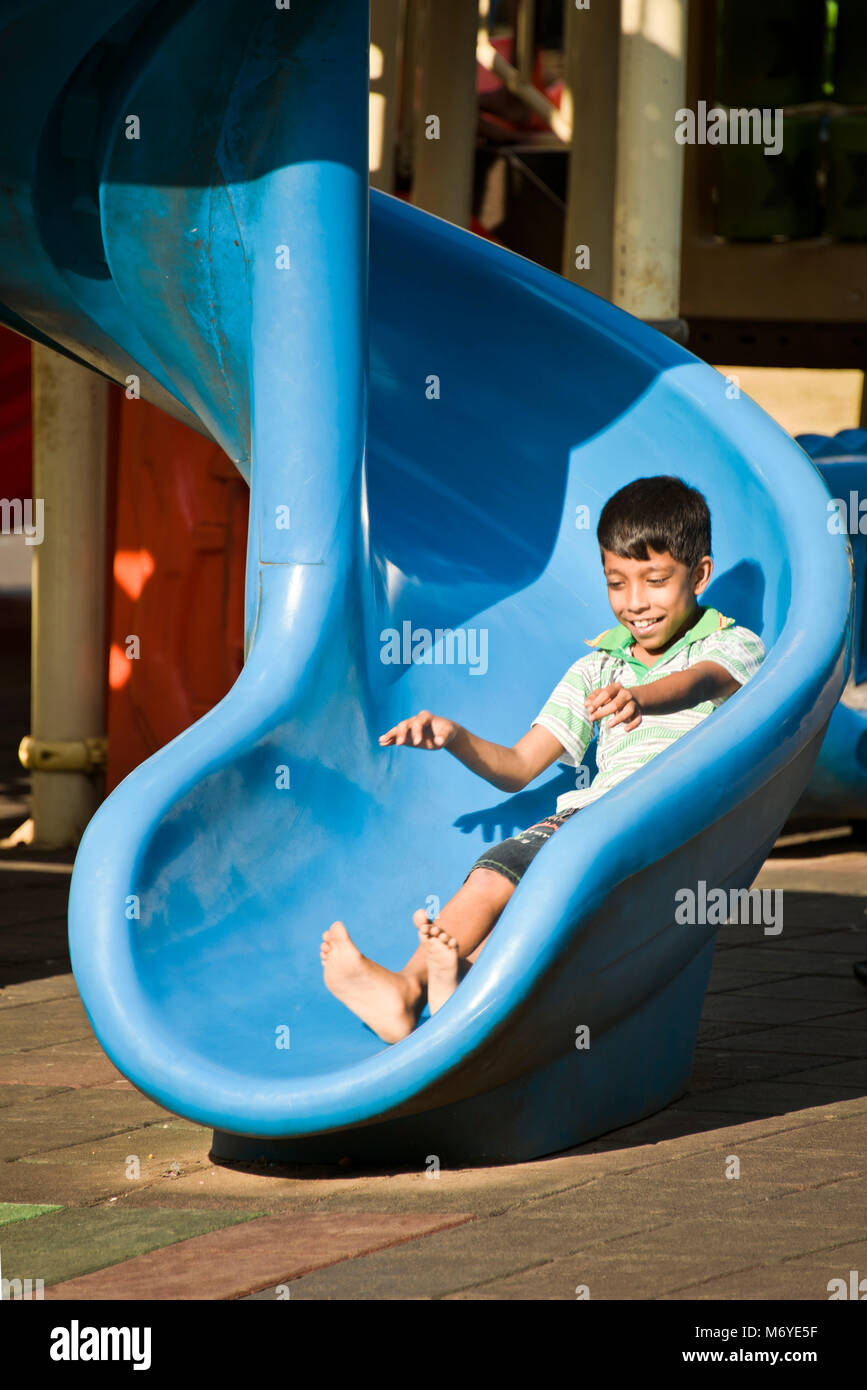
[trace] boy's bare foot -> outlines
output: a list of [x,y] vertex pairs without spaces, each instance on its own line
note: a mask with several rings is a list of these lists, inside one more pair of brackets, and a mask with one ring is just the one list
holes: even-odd
[[428,976],[427,993],[429,1009],[432,1016],[454,992],[459,982],[459,957],[458,942],[439,926],[438,919],[431,922],[422,908],[414,914],[413,920],[419,931],[419,940],[424,952]]
[[415,1028],[421,1003],[421,989],[407,976],[389,970],[364,956],[353,943],[343,923],[337,920],[323,935],[320,951],[325,985],[334,996],[354,1013],[386,1043],[394,1043],[403,1039]]

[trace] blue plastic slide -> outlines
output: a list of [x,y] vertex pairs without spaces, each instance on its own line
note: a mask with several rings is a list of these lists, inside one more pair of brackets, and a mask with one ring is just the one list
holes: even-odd
[[[119,785],[90,824],[76,861],[70,907],[70,944],[79,991],[104,1050],[139,1089],[169,1109],[215,1129],[215,1156],[416,1163],[515,1160],[556,1151],[659,1110],[686,1090],[717,926],[675,923],[677,891],[747,888],[808,780],[827,724],[848,676],[851,582],[845,539],[826,529],[827,489],[802,451],[730,382],[637,320],[531,263],[388,197],[371,196],[368,259],[367,17],[361,0],[187,0],[129,5],[113,0],[0,2],[7,77],[0,91],[4,196],[0,204],[0,300],[5,321],[140,390],[216,438],[251,482],[246,666],[228,697]],[[411,912],[454,892],[483,846],[539,819],[576,775],[557,768],[520,795],[499,794],[448,755],[378,747],[380,733],[425,706],[499,742],[515,742],[589,638],[612,625],[594,533],[603,500],[633,477],[673,472],[704,490],[713,512],[716,577],[705,600],[763,635],[770,654],[752,682],[664,755],[565,825],[533,861],[475,967],[444,1007],[403,1042],[387,1047],[324,990],[317,951],[322,930],[341,917],[367,954],[398,968],[417,944]]]
[[867,832],[867,611],[864,606],[867,589],[867,429],[846,429],[831,437],[819,435],[800,435],[797,442],[811,455],[830,491],[827,522],[829,528],[848,535],[852,548],[856,594],[851,677],[833,714],[811,779],[793,814],[814,819],[851,820],[859,833]]

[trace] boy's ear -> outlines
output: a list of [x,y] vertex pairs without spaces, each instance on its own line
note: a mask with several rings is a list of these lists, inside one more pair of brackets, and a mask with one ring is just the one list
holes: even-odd
[[693,585],[694,591],[697,596],[702,593],[709,583],[713,570],[713,562],[711,556],[704,556],[698,563],[693,572]]

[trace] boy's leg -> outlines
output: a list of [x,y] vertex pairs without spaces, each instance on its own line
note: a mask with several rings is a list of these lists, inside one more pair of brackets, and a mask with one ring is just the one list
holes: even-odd
[[[463,885],[442,910],[437,920],[436,946],[421,943],[401,971],[393,972],[364,956],[353,943],[343,923],[337,921],[322,935],[321,956],[327,988],[386,1042],[393,1043],[408,1035],[415,1027],[429,987],[429,974],[434,975],[432,1009],[439,1007],[457,985],[459,959],[474,955],[491,931],[516,886],[498,872],[480,868],[472,871]],[[431,928],[426,914],[421,910],[414,916]],[[435,957],[430,965],[428,953]]]
[[569,810],[550,816],[486,851],[479,858],[459,891],[449,902],[434,922],[430,923],[424,910],[414,913],[414,921],[419,930],[423,965],[418,950],[404,968],[408,978],[426,967],[428,999],[431,1014],[437,1011],[455,990],[461,976],[475,961],[514,890],[532,860],[546,841],[575,810]]
[[342,922],[336,922],[322,935],[321,956],[327,988],[387,1043],[399,1041],[415,1028],[427,994],[431,1012],[435,1012],[456,989],[462,964],[464,969],[472,965],[532,858],[573,810],[551,816],[485,852],[471,869],[459,891],[446,904],[433,924],[422,909],[413,914],[420,938],[419,946],[401,970],[395,973],[361,955]]
[[419,931],[419,946],[400,973],[423,982],[426,986],[430,1013],[436,1012],[453,992],[459,982],[462,961],[473,964],[517,885],[499,872],[478,866],[472,870],[459,890],[441,910],[433,923],[422,908],[414,914],[413,920]]

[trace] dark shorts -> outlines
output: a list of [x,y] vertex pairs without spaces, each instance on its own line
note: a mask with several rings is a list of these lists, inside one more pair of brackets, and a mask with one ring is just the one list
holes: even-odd
[[576,808],[552,815],[511,837],[486,849],[473,865],[466,877],[477,868],[487,868],[500,873],[516,884],[520,881],[529,864],[544,844],[563,823],[580,808]]

